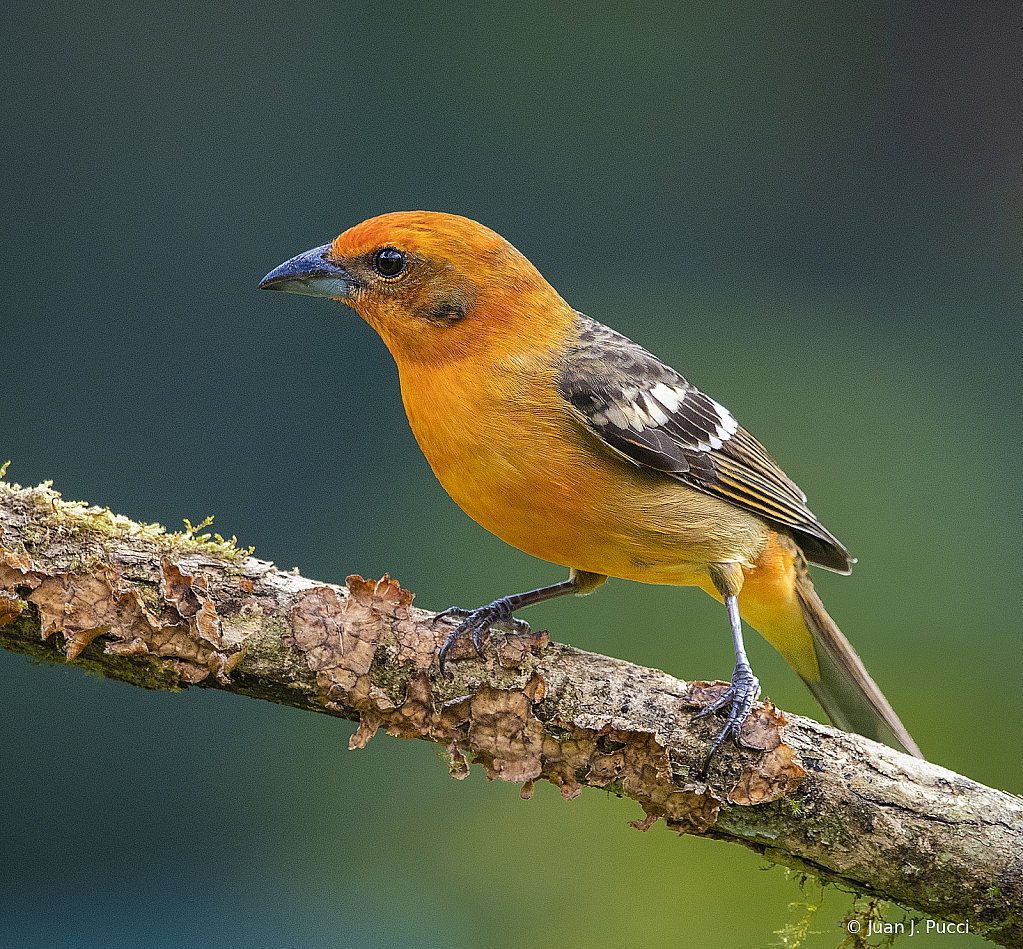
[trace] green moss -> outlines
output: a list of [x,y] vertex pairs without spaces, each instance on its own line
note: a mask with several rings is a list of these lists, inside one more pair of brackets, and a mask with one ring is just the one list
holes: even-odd
[[[102,545],[107,539],[127,539],[151,546],[159,552],[196,553],[228,561],[239,561],[251,555],[254,547],[238,547],[236,536],[226,539],[217,533],[199,533],[213,522],[210,515],[194,526],[187,518],[183,519],[185,531],[170,532],[158,523],[136,522],[127,517],[82,501],[66,501],[52,487],[52,481],[44,482],[35,488],[26,490],[19,485],[0,481],[0,492],[10,495],[17,494],[36,507],[39,527],[23,528],[20,539],[30,553],[49,539],[41,535],[40,530],[60,532],[69,537],[87,537]],[[6,463],[0,471],[6,470]]]
[[[797,949],[809,935],[819,935],[825,931],[811,929],[817,913],[823,906],[825,891],[825,887],[820,884],[820,896],[815,902],[796,901],[788,904],[790,919],[778,930],[774,934],[779,938],[775,945],[781,946],[785,949]],[[808,878],[804,874],[800,886],[804,886]]]
[[89,645],[78,657],[67,664],[75,666],[103,678],[113,679],[134,686],[150,690],[180,692],[187,687],[173,670],[165,669],[151,658],[145,657],[121,656],[103,654],[103,642],[102,637]]
[[179,692],[184,688],[174,671],[165,669],[151,658],[109,655],[103,652],[106,640],[102,636],[88,645],[79,656],[69,662],[60,646],[61,634],[55,633],[45,640],[41,639],[38,611],[32,606],[12,622],[0,629],[0,642],[6,650],[23,654],[34,663],[55,666],[73,666],[98,677],[115,679],[131,685],[151,690]]

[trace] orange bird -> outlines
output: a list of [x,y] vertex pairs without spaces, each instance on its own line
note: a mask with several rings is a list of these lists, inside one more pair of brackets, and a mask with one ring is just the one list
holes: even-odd
[[707,711],[727,710],[727,719],[711,750],[738,731],[760,691],[744,650],[740,616],[765,637],[801,677],[835,724],[920,757],[918,748],[822,604],[808,575],[807,560],[847,575],[852,561],[847,551],[807,507],[805,496],[729,411],[639,345],[573,309],[514,246],[483,225],[455,215],[422,211],[385,214],[350,228],[331,242],[295,257],[268,273],[259,287],[337,299],[351,307],[382,337],[397,365],[409,425],[440,483],[461,508],[481,526],[528,554],[570,568],[567,581],[501,598],[476,610],[446,610],[462,619],[440,650],[440,667],[457,638],[470,635],[478,650],[496,622],[514,622],[514,611],[565,594],[588,594],[612,576],[648,583],[699,586],[726,605],[737,660],[729,688]]

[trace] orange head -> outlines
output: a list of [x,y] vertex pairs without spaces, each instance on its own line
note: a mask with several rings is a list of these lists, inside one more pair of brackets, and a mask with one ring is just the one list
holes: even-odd
[[489,348],[506,355],[522,347],[525,352],[562,339],[574,321],[574,313],[529,261],[501,236],[473,220],[440,212],[413,211],[384,214],[350,228],[332,241],[287,261],[262,279],[260,288],[323,296],[348,304],[379,333],[397,362],[436,363],[483,357]]

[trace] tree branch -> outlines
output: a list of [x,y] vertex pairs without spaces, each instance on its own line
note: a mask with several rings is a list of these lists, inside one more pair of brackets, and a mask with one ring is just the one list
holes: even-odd
[[497,631],[482,660],[469,650],[452,656],[450,679],[440,678],[435,654],[450,627],[412,605],[412,595],[386,577],[376,583],[349,576],[346,587],[307,580],[193,528],[178,535],[79,503],[65,502],[46,485],[27,490],[0,481],[0,646],[54,662],[69,662],[144,688],[178,690],[191,685],[218,688],[359,722],[349,747],[362,747],[377,730],[445,745],[452,777],[464,778],[472,760],[491,777],[520,783],[525,798],[538,778],[557,784],[566,800],[592,785],[637,800],[645,815],[632,824],[644,831],[660,817],[678,831],[739,842],[769,859],[866,894],[892,900],[932,918],[961,924],[1003,946],[1023,946],[1023,801],[878,744],[760,704],[742,729],[742,749],[728,741],[701,776],[710,741],[720,723],[696,716],[724,684],[684,683],[663,673],[549,642],[546,632],[517,635]]

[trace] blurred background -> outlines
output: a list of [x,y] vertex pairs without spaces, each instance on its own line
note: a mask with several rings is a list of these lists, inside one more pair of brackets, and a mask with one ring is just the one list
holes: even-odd
[[[486,222],[522,250],[573,305],[647,346],[731,410],[808,493],[812,508],[860,560],[851,577],[815,574],[822,597],[930,759],[999,789],[1023,792],[1019,637],[1020,435],[1023,15],[1018,4],[578,4],[476,9],[454,4],[16,3],[8,13],[3,43],[1,464],[24,486],[50,478],[61,493],[174,529],[214,513],[214,528],[281,566],[326,581],[391,572],[427,608],[470,606],[564,577],[479,529],[444,495],[407,429],[392,361],[379,339],[349,311],[309,298],[256,292],[256,283],[278,263],[381,211],[422,208],[452,211]],[[0,943],[13,946],[473,947],[769,946],[819,895],[740,847],[626,827],[640,807],[590,790],[568,804],[547,784],[525,803],[513,785],[452,781],[431,746],[376,737],[364,751],[346,751],[353,725],[214,692],[153,694],[1,653]],[[733,660],[723,611],[700,591],[611,582],[594,596],[535,607],[526,618],[558,639],[693,678],[728,678]],[[749,649],[766,696],[788,710],[821,715],[794,673],[755,635]],[[849,897],[829,889],[805,946],[837,946]],[[928,945],[979,946],[976,937],[930,937]]]

